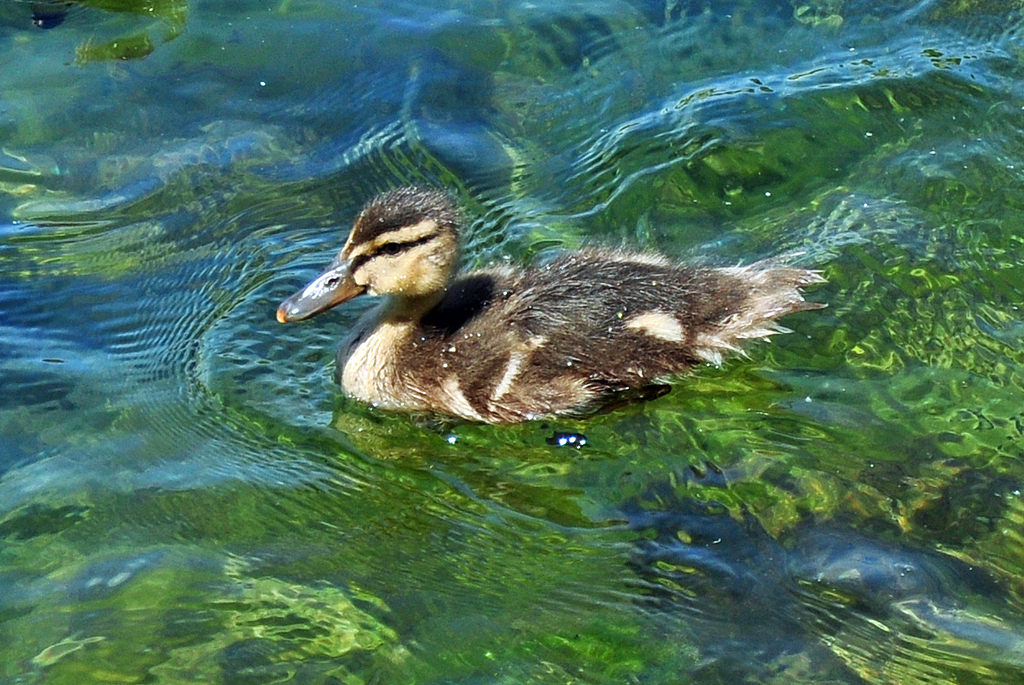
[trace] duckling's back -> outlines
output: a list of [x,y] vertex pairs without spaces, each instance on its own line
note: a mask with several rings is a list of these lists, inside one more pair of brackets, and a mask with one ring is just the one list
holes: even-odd
[[786,314],[824,306],[804,300],[799,289],[823,280],[816,272],[766,261],[745,267],[707,268],[682,266],[656,256],[615,251],[587,250],[564,255],[546,264],[519,272],[507,269],[476,273],[454,282],[442,302],[424,317],[401,357],[410,362],[402,372],[403,383],[415,393],[403,406],[419,405],[423,408],[487,422],[514,422],[551,415],[589,413],[632,393],[643,393],[705,361],[719,364],[726,353],[739,351],[744,340],[784,331],[775,321]]

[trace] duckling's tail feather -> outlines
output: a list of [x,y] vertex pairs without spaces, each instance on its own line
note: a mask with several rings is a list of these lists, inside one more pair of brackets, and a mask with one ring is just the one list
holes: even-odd
[[723,290],[740,288],[745,291],[735,309],[711,326],[695,335],[693,352],[700,359],[720,365],[725,353],[743,353],[742,341],[762,338],[791,331],[778,323],[777,319],[797,312],[824,308],[826,304],[804,300],[801,288],[826,281],[819,272],[790,266],[778,266],[778,259],[771,259],[740,267],[719,268],[715,270],[722,279]]

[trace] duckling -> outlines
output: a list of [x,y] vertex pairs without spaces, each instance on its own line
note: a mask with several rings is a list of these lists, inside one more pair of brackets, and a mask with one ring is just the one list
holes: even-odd
[[739,351],[742,342],[786,331],[774,319],[788,314],[825,306],[804,300],[799,289],[824,280],[817,272],[766,260],[743,267],[714,268],[679,265],[660,255],[613,249],[591,248],[569,252],[542,265],[519,268],[499,266],[453,278],[462,217],[448,194],[436,189],[403,187],[380,194],[362,209],[344,246],[325,272],[280,305],[276,318],[282,323],[309,318],[361,294],[385,296],[382,303],[361,317],[337,352],[338,381],[347,395],[383,409],[446,415],[477,422],[510,423],[561,415],[584,416],[629,396],[655,396],[667,391],[667,382],[705,361],[720,365],[724,354]]

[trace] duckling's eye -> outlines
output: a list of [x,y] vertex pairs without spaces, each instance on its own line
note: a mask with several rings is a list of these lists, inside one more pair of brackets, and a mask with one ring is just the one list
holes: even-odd
[[393,256],[398,254],[403,251],[404,247],[402,244],[392,242],[390,243],[386,243],[379,248],[377,252],[380,254],[387,256]]

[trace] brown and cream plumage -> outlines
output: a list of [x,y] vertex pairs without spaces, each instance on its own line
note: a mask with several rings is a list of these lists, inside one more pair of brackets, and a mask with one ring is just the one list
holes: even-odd
[[452,278],[458,252],[459,213],[446,193],[434,189],[400,188],[378,196],[363,208],[344,246],[326,272],[279,306],[276,317],[282,322],[305,319],[363,293],[388,297],[360,320],[338,350],[338,377],[347,395],[385,409],[446,414],[470,420],[497,423],[592,412],[631,393],[642,394],[704,362],[719,363],[725,353],[739,351],[741,342],[783,331],[775,322],[779,316],[824,306],[803,300],[800,288],[823,280],[816,272],[766,261],[743,267],[713,268],[678,265],[659,255],[593,248],[564,254],[543,265],[518,269],[498,267]]

